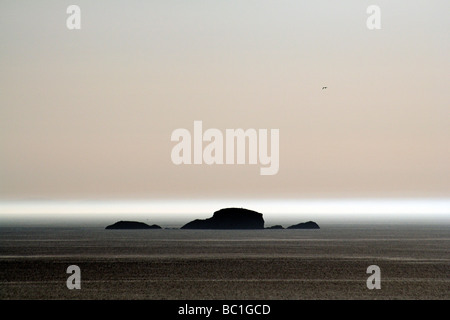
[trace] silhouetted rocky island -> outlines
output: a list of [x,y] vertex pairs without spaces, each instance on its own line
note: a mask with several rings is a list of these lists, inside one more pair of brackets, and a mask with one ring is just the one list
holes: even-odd
[[288,227],[287,229],[320,229],[319,225],[316,223],[312,221],[308,221],[308,222],[301,223],[294,225]]
[[188,223],[184,225],[181,229],[264,229],[264,222],[263,215],[255,211],[250,210],[242,208],[227,208],[214,212],[213,217],[206,219],[197,219]]
[[105,229],[161,229],[161,227],[155,224],[151,225],[146,224],[141,222],[131,221],[120,221],[106,227]]
[[267,229],[284,229],[284,227],[280,225],[275,225],[273,226],[265,228]]

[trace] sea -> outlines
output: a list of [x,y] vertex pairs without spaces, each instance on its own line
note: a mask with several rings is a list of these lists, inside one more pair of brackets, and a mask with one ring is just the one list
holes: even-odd
[[[0,227],[0,299],[115,300],[291,300],[347,300],[360,299],[448,300],[450,296],[450,225],[337,225],[329,224],[315,230],[268,229],[262,230],[196,230],[174,229],[142,230],[107,230],[99,226],[41,227]],[[77,282],[79,289],[73,287]]]

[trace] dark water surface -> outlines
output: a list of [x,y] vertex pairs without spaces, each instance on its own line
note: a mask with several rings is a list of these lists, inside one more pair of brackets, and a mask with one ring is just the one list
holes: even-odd
[[[0,228],[0,299],[6,299],[450,299],[450,226],[350,226],[328,225],[319,230],[108,230],[94,227],[78,228]],[[78,265],[81,270],[81,290],[69,290],[66,285],[68,265]],[[365,272],[369,265],[378,265],[381,270],[381,290],[369,290],[365,283],[370,275]]]

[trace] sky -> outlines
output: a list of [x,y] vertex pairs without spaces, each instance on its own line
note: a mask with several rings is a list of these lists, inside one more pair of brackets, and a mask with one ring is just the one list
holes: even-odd
[[[79,201],[105,203],[109,201],[167,201],[194,201],[198,204],[213,199],[246,206],[251,201],[313,201],[317,199],[377,199],[435,201],[442,210],[442,198],[449,215],[450,181],[450,92],[447,87],[450,79],[449,2],[444,0],[426,1],[266,1],[180,1],[4,1],[0,1],[0,215],[22,212],[37,202]],[[260,165],[175,165],[170,158],[172,149],[171,132],[183,127],[192,132],[195,120],[202,121],[204,129],[279,129],[279,170],[276,175],[260,176]],[[70,30],[66,27],[67,7],[75,3],[81,8],[81,30]],[[368,6],[374,4],[381,8],[381,30],[369,30],[366,25]]]

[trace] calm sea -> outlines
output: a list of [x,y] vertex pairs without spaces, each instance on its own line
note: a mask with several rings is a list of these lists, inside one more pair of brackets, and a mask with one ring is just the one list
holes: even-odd
[[[42,227],[12,228],[0,227],[0,298],[5,299],[450,299],[450,226],[413,226],[399,225],[355,226],[325,225],[319,230],[185,230],[173,229],[151,230],[105,230],[101,227],[46,228]],[[69,290],[66,285],[69,265],[78,265],[81,272],[81,290]],[[381,271],[381,289],[368,290],[367,279],[372,275],[366,272],[370,265],[377,265]]]

